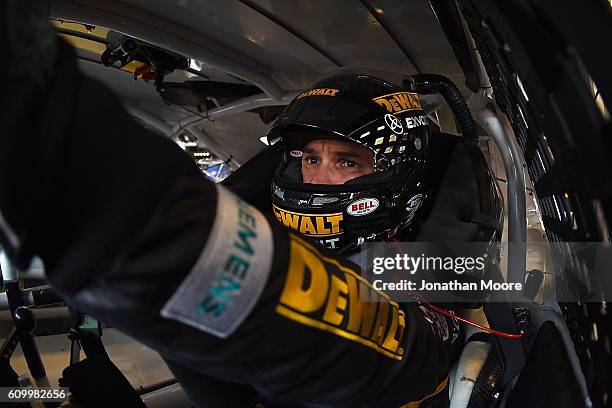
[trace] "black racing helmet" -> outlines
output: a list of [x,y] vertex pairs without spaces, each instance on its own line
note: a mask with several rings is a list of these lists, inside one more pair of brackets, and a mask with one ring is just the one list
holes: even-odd
[[[282,162],[275,172],[270,189],[274,214],[280,223],[317,240],[329,248],[344,250],[355,248],[367,241],[389,239],[412,222],[426,195],[425,171],[430,131],[427,118],[410,77],[399,87],[377,77],[348,72],[328,76],[295,97],[275,122],[268,133],[269,142],[278,141],[284,153]],[[304,184],[301,171],[303,150],[308,142],[316,139],[337,139],[363,145],[373,152],[374,173],[352,179],[341,185]]]

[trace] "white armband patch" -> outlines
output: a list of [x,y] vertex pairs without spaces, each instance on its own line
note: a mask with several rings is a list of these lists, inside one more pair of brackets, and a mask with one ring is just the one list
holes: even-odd
[[218,197],[215,220],[207,243],[191,271],[164,306],[160,314],[166,318],[173,319],[219,337],[226,338],[234,332],[251,312],[262,293],[267,282],[272,262],[273,250],[272,232],[265,217],[256,209],[222,186],[216,185]]

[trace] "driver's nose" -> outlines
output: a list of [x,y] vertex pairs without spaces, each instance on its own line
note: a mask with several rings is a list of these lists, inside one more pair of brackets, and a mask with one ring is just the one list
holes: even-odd
[[310,171],[304,177],[304,182],[311,184],[335,184],[331,175],[326,169],[318,168]]

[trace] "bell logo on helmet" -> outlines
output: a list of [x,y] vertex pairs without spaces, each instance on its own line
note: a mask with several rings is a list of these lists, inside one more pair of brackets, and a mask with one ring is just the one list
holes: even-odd
[[295,158],[299,158],[303,156],[303,152],[300,150],[291,150],[289,155]]
[[346,208],[347,214],[354,216],[363,216],[369,214],[373,212],[377,209],[379,205],[379,201],[374,198],[363,198],[352,203]]
[[398,92],[396,93],[388,94],[373,98],[373,101],[382,106],[389,112],[395,114],[413,110],[420,110],[422,109],[419,98],[417,93],[403,92]]
[[394,133],[398,134],[402,134],[403,132],[403,126],[400,120],[395,116],[391,114],[386,114],[384,118],[386,124]]

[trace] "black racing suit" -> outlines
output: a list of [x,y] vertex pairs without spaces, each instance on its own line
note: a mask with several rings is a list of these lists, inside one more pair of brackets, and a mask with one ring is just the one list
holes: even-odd
[[[252,406],[263,401],[263,406],[291,406],[398,407],[434,394],[444,387],[456,347],[450,340],[443,341],[415,304],[395,304],[363,280],[354,264],[289,232],[226,189],[204,180],[194,162],[171,140],[143,129],[129,117],[119,101],[105,86],[79,73],[71,48],[61,42],[53,78],[42,85],[24,76],[11,78],[1,91],[0,184],[0,240],[8,255],[23,269],[35,254],[44,260],[49,282],[73,305],[158,350],[198,406]],[[367,296],[372,302],[361,301],[359,296]]]

